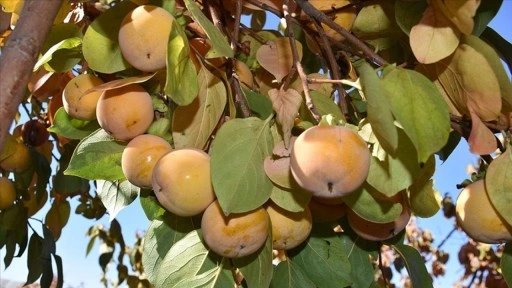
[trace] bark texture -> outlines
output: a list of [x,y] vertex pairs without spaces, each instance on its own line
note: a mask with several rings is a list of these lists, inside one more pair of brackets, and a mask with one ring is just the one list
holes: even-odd
[[3,148],[4,144],[10,126],[21,102],[40,49],[46,38],[61,4],[63,0],[26,0],[19,19],[15,28],[1,51],[0,60],[0,152]]

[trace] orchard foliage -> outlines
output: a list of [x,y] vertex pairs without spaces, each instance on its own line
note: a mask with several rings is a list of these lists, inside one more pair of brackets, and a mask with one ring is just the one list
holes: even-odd
[[[512,86],[501,60],[512,71],[512,45],[487,26],[501,6],[502,0],[377,0],[373,1],[355,0],[214,0],[64,0],[33,70],[20,111],[31,119],[19,124],[19,114],[0,154],[0,246],[7,251],[3,259],[6,268],[14,258],[28,252],[28,284],[40,279],[42,286],[48,286],[56,271],[58,286],[62,287],[62,261],[55,251],[57,241],[71,214],[70,199],[77,198],[80,202],[74,212],[92,220],[109,214],[112,227],[91,226],[88,254],[96,240],[101,241],[100,264],[105,273],[110,262],[117,262],[118,284],[125,282],[132,287],[381,287],[389,285],[392,264],[398,272],[406,267],[412,287],[433,287],[433,278],[443,274],[448,254],[432,244],[433,236],[412,224],[404,230],[411,217],[431,217],[442,208],[447,218],[455,216],[455,204],[435,190],[433,178],[437,161],[445,161],[460,141],[468,141],[470,153],[481,155],[482,162],[472,181],[479,181],[505,237],[499,238],[500,247],[471,242],[461,248],[458,257],[472,283],[486,283],[487,287],[512,284],[512,247],[509,242],[512,231]],[[151,224],[133,247],[126,246],[116,216],[127,205],[140,205]],[[0,47],[6,44],[22,9],[23,0],[0,0],[4,15],[10,15],[11,26],[1,30]],[[50,205],[39,236],[30,217],[46,204]],[[144,140],[129,142],[142,134],[154,135]],[[272,14],[282,19],[279,24],[268,21]],[[132,273],[122,260],[129,255]],[[202,163],[188,156],[200,152]]]

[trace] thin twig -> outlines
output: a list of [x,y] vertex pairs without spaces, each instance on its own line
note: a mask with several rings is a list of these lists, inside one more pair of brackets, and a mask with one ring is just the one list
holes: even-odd
[[387,64],[387,61],[377,54],[369,47],[365,43],[336,23],[326,15],[322,12],[317,9],[313,6],[306,0],[296,0],[296,2],[302,9],[306,14],[320,22],[325,24],[340,34],[349,42],[354,46],[361,50],[368,60],[380,66]]
[[287,25],[286,29],[290,42],[294,61],[294,65],[301,80],[306,101],[306,105],[314,119],[318,123],[321,119],[321,117],[314,105],[312,100],[308,85],[307,77],[305,74],[299,58],[294,36],[293,30],[291,24],[291,16],[288,11],[288,0],[285,0],[283,6],[283,11]]

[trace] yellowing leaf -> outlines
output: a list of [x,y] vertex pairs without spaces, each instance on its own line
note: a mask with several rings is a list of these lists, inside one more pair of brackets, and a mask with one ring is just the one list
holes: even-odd
[[[284,77],[289,74],[294,64],[292,51],[289,38],[285,37],[281,37],[270,41],[260,47],[256,54],[256,58],[262,67],[271,73],[276,78],[277,82],[281,82]],[[298,51],[299,61],[302,57],[302,47],[301,42],[295,41]]]
[[198,97],[190,104],[186,106],[178,106],[173,115],[173,137],[175,148],[196,147],[194,148],[203,149],[221,117],[227,102],[227,95],[225,87],[221,80],[215,76],[204,67],[200,71],[198,77],[200,87]]
[[426,63],[424,64],[434,63],[448,56],[453,53],[459,44],[460,32],[453,27],[449,20],[442,13],[434,11],[430,6],[425,11],[422,18],[418,24],[412,27],[410,34],[410,45],[415,56],[420,63]]
[[439,11],[445,15],[461,32],[467,35],[471,34],[473,30],[474,25],[474,21],[473,19],[480,4],[480,0],[451,0],[447,1],[439,0],[435,0],[430,2],[432,6],[435,10]]
[[86,93],[90,93],[87,91],[102,91],[115,89],[136,83],[142,83],[152,78],[156,73],[154,73],[149,75],[143,76],[136,76],[110,81],[105,83],[94,87],[85,92]]
[[472,123],[470,135],[468,139],[468,143],[470,147],[470,152],[474,154],[482,155],[489,154],[493,153],[497,148],[497,143],[494,134],[485,125],[476,114],[470,103],[468,103],[468,107],[470,114]]
[[302,96],[295,90],[291,89],[285,90],[279,89],[271,89],[268,94],[272,103],[273,108],[277,115],[277,120],[281,125],[285,145],[287,148],[291,137],[291,130],[294,125],[294,120],[298,112],[302,102]]

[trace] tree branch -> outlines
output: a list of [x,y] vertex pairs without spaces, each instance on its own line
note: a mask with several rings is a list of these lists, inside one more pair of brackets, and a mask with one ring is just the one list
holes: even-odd
[[0,85],[1,89],[0,96],[0,119],[2,119],[0,126],[0,152],[3,148],[4,144],[9,128],[22,100],[33,68],[37,60],[38,54],[41,47],[47,36],[62,2],[62,0],[26,0],[16,27],[10,36],[2,50],[0,58]]

